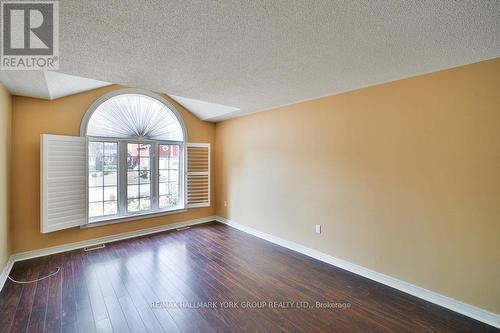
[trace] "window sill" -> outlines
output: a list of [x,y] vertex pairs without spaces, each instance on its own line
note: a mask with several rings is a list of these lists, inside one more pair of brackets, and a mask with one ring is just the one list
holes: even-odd
[[96,220],[88,223],[80,227],[80,229],[84,229],[102,226],[113,224],[138,220],[157,217],[167,215],[175,214],[184,212],[188,211],[186,207],[182,208],[175,208],[171,210],[165,211],[161,211],[144,213],[127,216],[112,217],[104,218],[100,220]]

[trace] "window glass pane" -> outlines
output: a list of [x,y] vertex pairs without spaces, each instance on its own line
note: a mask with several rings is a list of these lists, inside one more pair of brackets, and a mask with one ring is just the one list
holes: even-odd
[[133,144],[129,143],[128,145],[127,143],[127,156],[129,156],[138,157],[139,155],[139,148],[138,150],[139,145],[137,144]]
[[143,157],[149,157],[150,155],[151,145],[149,144],[139,144],[138,151],[139,149],[139,155]]
[[165,183],[171,181],[177,182],[178,181],[179,173],[178,174],[177,170],[160,170],[160,181],[161,183]]
[[164,195],[166,196],[160,196],[159,204],[160,208],[166,208],[175,206],[176,204],[175,200],[170,196]]
[[149,210],[151,208],[151,204],[150,199],[141,198],[140,201],[140,210]]
[[103,144],[103,142],[89,142],[89,156],[100,156],[104,155]]
[[140,185],[140,197],[150,197],[150,188],[151,188],[150,184],[146,184],[144,185]]
[[107,186],[116,186],[117,184],[117,172],[105,172],[104,175],[104,185]]
[[140,169],[143,170],[149,170],[150,168],[150,158],[148,157],[145,158],[141,157],[140,160]]
[[104,156],[103,159],[103,169],[105,172],[116,171],[117,171],[117,167],[118,165],[117,160],[117,156],[111,157],[113,156]]
[[117,188],[116,186],[112,186],[110,187],[104,187],[104,201],[116,201],[117,199]]
[[[150,169],[151,163],[151,144],[127,144],[127,150],[128,154],[127,159],[128,168],[127,179],[127,185],[128,211],[133,212],[141,210],[147,210],[151,209],[151,203],[150,199],[151,193],[151,173]],[[132,199],[141,198],[138,200],[132,200]]]
[[167,182],[169,178],[169,171],[167,170],[159,170],[159,181],[162,182]]
[[117,201],[106,201],[105,203],[104,201],[104,206],[103,211],[104,215],[108,215],[117,214]]
[[179,178],[178,180],[179,159],[180,145],[159,145],[158,149],[159,155],[158,168],[159,166],[159,208],[166,208],[175,206],[178,202],[178,186]]
[[169,179],[173,181],[178,181],[178,170],[174,169],[170,169],[172,170],[169,170]]
[[177,205],[178,195],[176,194],[169,194],[167,197],[169,201],[170,205],[174,206]]
[[168,159],[164,158],[161,158],[160,156],[159,161],[159,169],[162,170],[167,170],[168,168],[168,163],[169,163]]
[[103,143],[101,142],[89,142],[88,151],[89,160],[88,163],[89,171],[102,171],[103,169],[103,154],[104,156],[103,147]]
[[90,172],[89,174],[88,181],[89,187],[100,186],[104,185],[103,184],[103,173],[101,172]]
[[178,190],[178,183],[176,182],[172,182],[168,183],[169,187],[168,192],[169,190],[169,194],[173,194],[173,195],[177,196]]
[[103,171],[103,156],[101,155],[97,156],[89,155],[89,159],[88,164],[89,171]]
[[103,200],[103,188],[101,187],[91,187],[93,188],[89,188],[89,202],[102,202]]
[[168,183],[159,183],[159,195],[164,195],[168,194]]
[[159,148],[159,156],[160,158],[164,158],[175,157],[179,155],[179,145],[160,145]]
[[169,196],[169,199],[172,205],[174,206],[178,204],[178,194],[173,194]]
[[134,156],[128,156],[127,159],[127,168],[129,171],[134,170],[138,170],[139,158],[140,157]]
[[130,184],[138,184],[139,182],[139,171],[129,171],[127,174],[127,183]]
[[[117,213],[117,196],[118,162],[118,144],[115,142],[89,142],[88,147],[88,165],[89,167],[88,182],[89,217],[95,217]],[[104,203],[105,200],[113,203]]]
[[116,156],[117,154],[117,143],[113,143],[108,142],[104,143],[104,155],[109,156]]
[[150,173],[151,172],[142,170],[138,173],[140,173],[140,182],[141,184],[150,183]]
[[161,195],[159,198],[159,207],[161,208],[165,208],[171,206],[169,202],[168,197],[166,196]]
[[127,208],[129,212],[135,212],[139,210],[139,199],[130,199],[132,200],[128,200],[128,206]]
[[89,217],[93,217],[102,216],[103,214],[103,203],[101,202],[97,202],[99,203],[89,203]]
[[139,197],[139,187],[137,185],[127,186],[127,197],[128,199],[137,198]]

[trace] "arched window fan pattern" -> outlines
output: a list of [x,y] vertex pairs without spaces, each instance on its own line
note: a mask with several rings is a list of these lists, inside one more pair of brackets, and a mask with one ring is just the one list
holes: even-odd
[[182,127],[176,115],[164,104],[154,98],[145,95],[137,94],[122,94],[110,98],[105,101],[96,108],[88,121],[86,135],[93,137],[102,137],[143,139],[159,141],[184,141],[184,137]]

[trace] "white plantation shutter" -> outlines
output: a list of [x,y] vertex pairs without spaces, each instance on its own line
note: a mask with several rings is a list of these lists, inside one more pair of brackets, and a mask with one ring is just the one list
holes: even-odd
[[83,225],[87,223],[87,209],[86,168],[86,137],[80,137],[52,135],[42,134],[41,140],[41,232],[45,233],[77,226]]
[[202,207],[210,207],[210,144],[206,143],[187,143],[187,208]]

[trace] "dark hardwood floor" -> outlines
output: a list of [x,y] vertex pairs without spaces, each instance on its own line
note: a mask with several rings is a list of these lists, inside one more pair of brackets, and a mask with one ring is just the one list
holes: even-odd
[[[48,274],[60,266],[60,273],[37,283],[23,285],[7,282],[0,294],[0,332],[163,332],[349,332],[490,332],[494,328],[393,289],[214,222],[194,227],[184,231],[171,231],[109,244],[104,249],[88,252],[80,250],[19,262],[14,265],[11,276],[20,280],[34,279]],[[316,301],[324,307],[317,307]]]

